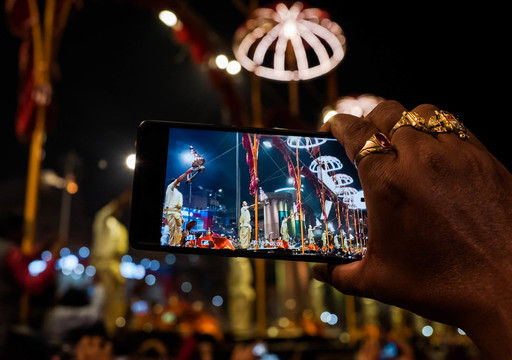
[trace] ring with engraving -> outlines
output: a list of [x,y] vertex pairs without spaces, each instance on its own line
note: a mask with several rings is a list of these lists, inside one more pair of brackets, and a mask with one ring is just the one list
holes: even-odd
[[424,118],[417,113],[412,111],[404,111],[401,117],[397,123],[393,127],[390,131],[389,135],[390,139],[399,127],[406,126],[411,126],[416,129],[428,133],[429,129],[427,123]]
[[445,133],[452,132],[457,134],[461,139],[466,140],[469,138],[466,128],[453,114],[440,110],[436,110],[434,115],[430,118],[427,124],[431,133]]
[[361,160],[365,157],[370,154],[379,153],[387,153],[394,150],[389,139],[383,133],[380,132],[373,134],[356,156],[353,164],[357,167]]

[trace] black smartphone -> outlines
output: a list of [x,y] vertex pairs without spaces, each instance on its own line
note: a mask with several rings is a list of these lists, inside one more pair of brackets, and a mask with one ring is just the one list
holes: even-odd
[[275,129],[241,128],[163,121],[144,121],[139,126],[136,149],[130,229],[130,243],[133,248],[170,252],[322,262],[343,263],[361,259],[365,254],[367,238],[366,206],[357,171],[346,155],[344,148],[328,133]]

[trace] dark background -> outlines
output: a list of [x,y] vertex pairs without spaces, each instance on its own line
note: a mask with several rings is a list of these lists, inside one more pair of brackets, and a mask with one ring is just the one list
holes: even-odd
[[[56,111],[47,139],[43,166],[62,174],[64,155],[72,151],[81,159],[77,171],[80,189],[74,205],[88,219],[105,203],[131,185],[132,172],[124,165],[125,156],[134,151],[137,126],[144,119],[157,119],[215,123],[226,122],[226,117],[218,90],[213,88],[203,67],[191,61],[187,47],[173,40],[172,30],[162,24],[148,2],[112,1],[85,1],[80,10],[71,15],[63,37],[58,57],[59,74],[54,83]],[[339,96],[366,93],[400,101],[409,109],[421,103],[431,103],[456,114],[510,170],[510,164],[507,124],[510,118],[506,113],[508,86],[505,80],[509,72],[504,63],[509,32],[499,15],[506,11],[489,3],[463,7],[445,3],[440,5],[429,2],[412,2],[403,8],[385,3],[324,1],[311,1],[310,5],[327,10],[344,31],[347,39],[347,54],[337,70]],[[0,70],[0,109],[1,113],[0,152],[2,159],[0,174],[0,196],[12,198],[15,192],[21,196],[28,162],[28,144],[17,139],[14,130],[19,78],[17,62],[20,39],[9,33],[5,23],[5,12],[2,8],[0,16],[1,65]],[[222,49],[232,59],[231,43],[234,32],[245,20],[247,3],[241,0],[208,2],[195,0],[184,3],[221,39]],[[301,118],[308,127],[317,128],[321,111],[327,102],[325,77],[300,84]],[[262,79],[264,112],[287,107],[287,87],[283,84]],[[243,71],[233,79],[248,114],[250,101],[250,86],[248,72]],[[108,165],[104,170],[98,167],[99,160],[106,160]]]

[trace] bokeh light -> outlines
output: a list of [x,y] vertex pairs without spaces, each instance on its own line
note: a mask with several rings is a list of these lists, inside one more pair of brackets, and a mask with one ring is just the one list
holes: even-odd
[[166,25],[170,27],[172,27],[176,25],[178,21],[178,18],[172,11],[166,10],[159,12],[159,19]]

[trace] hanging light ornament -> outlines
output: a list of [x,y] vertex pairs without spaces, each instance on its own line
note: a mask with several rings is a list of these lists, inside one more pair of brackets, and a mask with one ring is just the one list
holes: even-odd
[[346,174],[338,173],[332,176],[333,181],[336,185],[336,189],[335,193],[340,194],[342,190],[341,189],[346,186],[352,184],[354,181],[352,177]]
[[250,19],[235,32],[234,45],[235,56],[243,67],[261,77],[282,81],[294,81],[311,79],[326,74],[340,63],[345,53],[345,38],[341,27],[329,19],[328,12],[315,8],[305,8],[301,2],[295,2],[289,9],[284,3],[275,4],[275,9],[267,8],[259,8],[254,11]]
[[309,150],[313,148],[321,145],[327,142],[327,139],[323,138],[306,137],[294,136],[288,136],[286,140],[287,145],[292,148],[296,148]]
[[347,204],[351,204],[355,202],[354,196],[358,193],[358,190],[354,188],[350,187],[343,187],[339,189],[339,191],[338,196],[343,199],[343,203]]
[[323,170],[323,171],[332,172],[340,170],[343,168],[343,164],[338,158],[328,155],[323,155],[312,161],[310,165],[309,164],[309,169],[314,173],[318,173]]

